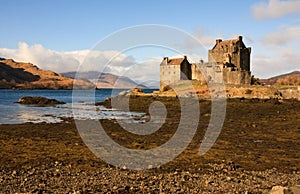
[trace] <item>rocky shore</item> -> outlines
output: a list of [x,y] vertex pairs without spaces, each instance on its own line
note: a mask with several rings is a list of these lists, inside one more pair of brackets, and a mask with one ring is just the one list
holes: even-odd
[[110,166],[100,168],[93,170],[80,169],[57,161],[52,163],[35,167],[28,165],[19,170],[4,170],[0,171],[1,192],[8,193],[249,193],[267,193],[276,185],[290,186],[299,184],[300,175],[300,171],[294,171],[290,173],[283,173],[274,168],[262,171],[249,171],[241,168],[237,168],[233,162],[217,164],[207,164],[207,169],[196,169],[192,168],[183,170],[179,169],[166,170],[156,169],[144,171],[134,171],[118,169]]
[[[275,100],[239,99],[227,99],[226,118],[221,132],[213,147],[204,155],[199,156],[199,148],[210,119],[210,101],[203,100],[199,102],[201,114],[197,131],[193,139],[185,151],[172,161],[158,168],[137,171],[117,168],[108,164],[95,156],[87,147],[82,140],[72,119],[65,119],[64,122],[54,124],[42,123],[36,124],[30,123],[11,125],[0,125],[0,139],[1,143],[0,162],[0,193],[249,193],[269,193],[275,185],[290,188],[300,184],[300,140],[300,131],[299,118],[300,102],[295,100],[284,100],[279,103]],[[169,112],[162,129],[146,137],[137,135],[127,132],[114,120],[100,120],[101,124],[109,136],[117,143],[132,149],[148,149],[161,144],[171,138],[178,126],[180,116],[180,106],[176,98],[132,96],[130,100],[130,110],[148,112],[149,105],[154,101],[161,101]],[[101,104],[109,107],[109,100]]]

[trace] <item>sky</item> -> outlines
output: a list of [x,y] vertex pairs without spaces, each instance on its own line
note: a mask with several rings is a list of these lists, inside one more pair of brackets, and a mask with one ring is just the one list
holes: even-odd
[[[207,60],[207,50],[213,47],[217,38],[226,39],[232,39],[241,34],[247,47],[252,47],[251,60],[251,72],[255,77],[266,78],[300,69],[300,0],[249,0],[237,1],[229,0],[225,1],[217,0],[206,1],[192,0],[153,0],[149,1],[133,0],[92,0],[88,1],[72,0],[12,0],[8,1],[0,0],[1,4],[0,11],[0,57],[11,58],[17,61],[30,62],[43,69],[48,69],[58,72],[99,70],[128,76],[133,79],[140,82],[159,79],[159,64],[163,56],[177,56],[185,53],[190,58]],[[134,46],[133,42],[139,44],[131,38],[144,42],[141,38],[155,36],[157,42],[166,40],[173,41],[175,46],[164,47],[165,44],[140,46]],[[143,25],[157,26],[156,30],[172,29],[160,35],[153,31],[143,32]],[[200,44],[196,44],[179,35],[175,37],[176,32],[182,32],[197,39]],[[108,47],[102,45],[108,42],[113,36],[116,41]],[[126,42],[130,47],[120,49],[119,44]],[[136,29],[135,33],[129,30]],[[117,37],[123,37],[122,41]],[[127,32],[127,36],[122,36]]]

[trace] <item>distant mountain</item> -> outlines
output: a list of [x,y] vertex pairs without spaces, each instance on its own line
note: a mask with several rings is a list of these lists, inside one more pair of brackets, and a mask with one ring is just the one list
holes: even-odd
[[93,79],[97,79],[99,76],[100,72],[96,71],[90,71],[77,73],[76,71],[70,71],[72,72],[68,72],[60,73],[64,76],[71,78],[75,78],[75,76],[85,79],[89,79],[87,80]]
[[144,82],[140,83],[143,85],[147,86],[149,88],[154,89],[158,89],[160,86],[160,80],[159,79],[157,80],[148,80]]
[[77,72],[69,72],[63,73],[61,74],[67,77],[74,78],[77,76],[77,78],[90,80],[92,82],[98,87],[96,88],[132,88],[136,87],[147,88],[145,85],[141,84],[139,84],[135,82],[129,78],[124,76],[120,76],[109,73],[102,73],[95,71],[90,71],[86,72],[81,72],[76,75]]
[[276,85],[274,84],[281,85],[285,85],[300,86],[300,71],[293,71],[293,72],[276,76],[266,79],[260,79],[260,82],[266,85]]
[[[0,89],[72,89],[74,80],[73,78],[69,78],[62,75],[49,70],[44,70],[40,69],[36,66],[30,63],[16,62],[12,59],[8,59],[0,58]],[[86,89],[95,88],[95,85],[89,81],[85,80],[76,80],[76,89]]]

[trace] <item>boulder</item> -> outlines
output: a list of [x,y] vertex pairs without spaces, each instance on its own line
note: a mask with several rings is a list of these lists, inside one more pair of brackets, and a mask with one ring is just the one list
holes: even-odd
[[50,99],[43,97],[38,96],[36,97],[27,96],[20,98],[18,101],[18,103],[23,104],[29,104],[44,105],[48,105],[61,104],[65,104],[65,102],[62,102],[55,99]]
[[270,192],[268,193],[271,194],[296,194],[300,193],[300,185],[298,185],[296,186],[290,187],[290,188],[279,186],[274,186]]
[[143,92],[142,88],[133,88],[131,91],[131,93],[143,93]]
[[119,96],[124,96],[137,95],[144,94],[143,90],[140,88],[133,88],[133,89],[125,91],[121,91],[118,95]]

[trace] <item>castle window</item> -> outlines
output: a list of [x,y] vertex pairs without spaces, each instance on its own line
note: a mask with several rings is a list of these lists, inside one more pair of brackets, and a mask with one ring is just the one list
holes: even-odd
[[217,72],[221,72],[221,68],[218,66],[217,65],[215,71]]

